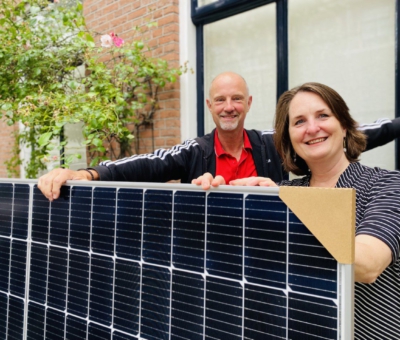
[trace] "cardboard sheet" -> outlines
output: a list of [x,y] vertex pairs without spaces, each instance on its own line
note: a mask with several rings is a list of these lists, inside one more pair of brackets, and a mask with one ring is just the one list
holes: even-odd
[[282,200],[339,263],[346,264],[350,264],[354,263],[355,234],[355,189],[349,189],[318,188],[302,187],[295,187],[283,186],[279,188],[279,195]]

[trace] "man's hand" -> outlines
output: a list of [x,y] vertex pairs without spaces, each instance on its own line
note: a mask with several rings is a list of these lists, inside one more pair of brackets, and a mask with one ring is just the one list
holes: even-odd
[[202,189],[206,190],[210,189],[211,186],[216,187],[220,185],[225,185],[225,179],[221,176],[219,176],[219,175],[214,178],[211,173],[206,173],[201,176],[200,175],[197,179],[193,179],[191,183],[200,186],[201,184],[202,188]]
[[249,178],[244,178],[231,181],[230,182],[229,184],[233,186],[258,186],[275,187],[277,186],[275,182],[273,182],[270,178],[262,177],[247,177]]
[[[91,180],[92,178],[90,174],[86,171],[75,171],[67,169],[55,169],[40,177],[38,181],[38,187],[42,192],[46,198],[47,198],[51,201],[58,198],[60,194],[60,189],[62,185],[66,183],[67,180]],[[95,177],[93,178],[97,179],[98,175],[96,171],[90,170]]]

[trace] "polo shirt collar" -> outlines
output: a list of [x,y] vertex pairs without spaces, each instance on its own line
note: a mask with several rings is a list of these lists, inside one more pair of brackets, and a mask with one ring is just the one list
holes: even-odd
[[[228,154],[223,148],[220,141],[219,140],[218,135],[218,131],[216,128],[214,138],[214,147],[217,158],[225,154]],[[248,150],[252,150],[252,146],[251,144],[248,136],[246,130],[243,130],[244,145],[244,149]]]

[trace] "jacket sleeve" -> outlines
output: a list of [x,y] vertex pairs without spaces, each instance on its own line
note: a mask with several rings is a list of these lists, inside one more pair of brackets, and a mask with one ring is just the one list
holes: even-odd
[[367,142],[366,151],[370,150],[376,147],[381,146],[392,141],[396,138],[400,137],[400,118],[396,118],[392,120],[386,119],[380,119],[371,124],[363,124],[359,126],[359,130],[366,134],[367,138]]
[[194,159],[199,151],[198,144],[195,140],[188,140],[180,144],[175,146],[170,149],[157,149],[154,153],[137,155],[114,161],[106,161],[102,162],[97,166],[92,168],[99,173],[100,180],[105,181],[129,181],[152,182],[165,182],[171,180],[177,180],[183,178],[189,170],[192,159]]

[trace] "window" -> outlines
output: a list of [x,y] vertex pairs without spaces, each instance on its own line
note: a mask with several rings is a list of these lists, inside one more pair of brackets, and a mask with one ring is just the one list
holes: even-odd
[[[244,76],[248,84],[250,93],[253,97],[252,107],[246,118],[245,127],[251,129],[255,129],[259,127],[271,127],[273,119],[276,101],[276,12],[276,7],[273,3],[208,24],[204,26],[204,94],[208,97],[210,83],[215,76],[224,71],[234,71]],[[205,133],[211,132],[215,125],[206,106],[204,111]]]
[[[396,62],[399,56],[396,29],[399,19],[396,14],[397,0],[338,0],[334,1],[320,0],[249,0],[192,0],[192,21],[196,25],[197,75],[197,110],[198,136],[210,131],[213,125],[204,104],[207,96],[209,83],[218,73],[229,70],[238,72],[246,78],[253,98],[253,106],[246,122],[246,128],[268,129],[272,127],[272,119],[277,98],[286,90],[307,81],[316,81],[324,83],[336,89],[347,102],[355,119],[361,123],[370,123],[379,118],[389,118],[400,117],[399,103],[400,97],[395,88],[400,85]],[[399,168],[399,152],[393,142],[383,147],[368,152],[362,155],[362,163],[371,166],[378,166],[390,169]]]

